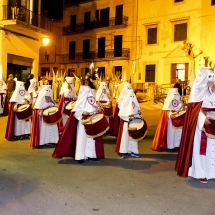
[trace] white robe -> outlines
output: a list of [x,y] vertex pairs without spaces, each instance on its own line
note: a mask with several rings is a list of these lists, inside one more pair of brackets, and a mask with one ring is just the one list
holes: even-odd
[[[5,99],[6,98],[6,94],[3,95],[3,99],[1,100],[1,96],[0,96],[0,114],[2,114],[4,109]],[[5,93],[0,91],[0,93]],[[3,103],[3,106],[2,106],[2,103]],[[3,101],[2,101],[3,100]]]
[[[30,119],[27,121],[19,121],[15,113],[14,128],[14,135],[17,136],[26,135],[31,133],[31,119]],[[13,107],[16,108],[18,104],[25,104],[23,103],[15,103],[17,104]]]
[[169,112],[168,124],[167,129],[167,148],[169,149],[173,149],[180,146],[181,135],[182,133],[182,128],[180,128],[176,129],[172,127],[172,121],[170,117],[171,112]]
[[[130,153],[132,152],[136,154],[139,154],[138,145],[138,141],[130,140],[129,137],[128,128],[128,124],[129,123],[125,122],[124,121],[123,128],[121,139],[119,152],[122,153]],[[128,121],[129,119],[129,117],[123,117],[123,118],[121,117],[123,120]],[[135,107],[134,110],[134,112],[138,112],[139,108]],[[139,117],[139,114],[136,114],[135,117]]]
[[[57,124],[52,125],[48,125],[44,123],[43,118],[44,117],[40,116],[40,138],[39,145],[43,145],[51,143],[57,143],[59,139],[59,135],[58,128]],[[52,106],[54,105],[50,103],[50,106]]]
[[215,139],[210,139],[212,138],[207,137],[207,143],[206,156],[204,155],[200,155],[201,134],[201,130],[205,121],[205,117],[204,117],[202,112],[200,112],[199,115],[194,138],[193,148],[192,161],[192,165],[189,169],[188,176],[199,179],[201,178],[205,178],[210,179],[215,178]]

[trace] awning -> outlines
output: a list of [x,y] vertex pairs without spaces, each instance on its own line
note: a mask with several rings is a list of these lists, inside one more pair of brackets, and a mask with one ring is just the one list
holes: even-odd
[[34,60],[33,59],[20,56],[9,54],[8,53],[7,63],[9,63],[19,65],[30,67],[32,67],[32,64]]

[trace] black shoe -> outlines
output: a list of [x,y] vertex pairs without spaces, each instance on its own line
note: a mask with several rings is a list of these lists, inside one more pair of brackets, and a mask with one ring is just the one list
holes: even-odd
[[94,162],[100,162],[100,159],[96,158],[88,158],[89,161]]
[[23,136],[21,136],[20,135],[19,140],[22,140],[23,138]]
[[84,165],[85,163],[85,161],[83,160],[78,160],[78,163]]

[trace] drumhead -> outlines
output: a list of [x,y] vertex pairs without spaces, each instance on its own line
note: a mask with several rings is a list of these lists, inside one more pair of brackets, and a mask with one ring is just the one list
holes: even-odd
[[51,115],[57,112],[58,110],[58,108],[56,107],[51,107],[43,111],[43,115],[45,115],[46,116]]
[[21,106],[17,108],[17,112],[21,112],[29,108],[30,105],[28,104],[25,104],[21,105]]
[[67,103],[65,107],[65,109],[69,110],[73,109],[74,105],[75,105],[75,101],[70,101],[72,102]]
[[95,123],[102,119],[104,116],[103,114],[97,114],[93,115],[90,117],[91,121],[91,122],[88,123],[86,124],[91,124],[91,123],[92,122],[92,125],[94,123]]
[[139,119],[133,119],[129,124],[129,128],[137,128],[137,130],[141,129],[144,125],[144,121],[142,119],[138,118]]

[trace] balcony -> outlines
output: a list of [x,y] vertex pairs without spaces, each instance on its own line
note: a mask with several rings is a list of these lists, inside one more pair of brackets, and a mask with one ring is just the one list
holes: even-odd
[[3,5],[3,18],[1,22],[0,20],[0,24],[4,26],[7,29],[13,31],[25,32],[26,34],[33,35],[37,37],[48,36],[50,36],[53,28],[53,25],[52,20],[49,19],[33,12],[29,10],[24,7],[16,8],[15,7],[14,12],[12,15],[12,10],[10,6],[8,5]]
[[92,21],[90,25],[86,25],[85,23],[79,23],[75,25],[77,26],[70,26],[72,25],[64,26],[63,29],[63,36],[73,34],[82,33],[86,31],[97,29],[106,28],[112,28],[127,27],[128,23],[128,17],[126,16],[121,16],[123,17],[119,18],[114,17],[109,19],[109,21],[103,20],[105,21]]
[[59,63],[63,64],[76,63],[93,62],[91,61],[97,62],[106,61],[125,60],[129,60],[130,56],[130,49],[124,48],[118,52],[114,51],[114,49],[105,50],[104,57],[102,58],[97,56],[101,56],[101,53],[95,52],[96,51],[91,51],[88,53],[79,52],[74,54],[73,53],[67,54],[58,55],[60,59],[59,61],[60,61]]

